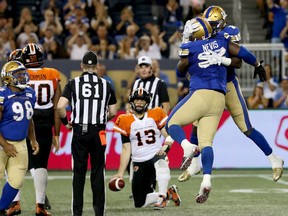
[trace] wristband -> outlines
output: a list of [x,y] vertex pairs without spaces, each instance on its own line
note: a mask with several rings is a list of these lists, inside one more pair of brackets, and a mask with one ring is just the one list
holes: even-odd
[[165,138],[165,142],[169,142],[173,143],[174,141],[170,135],[169,135]]
[[230,66],[232,61],[231,58],[223,57],[222,56],[221,63],[221,64],[226,66]]
[[171,147],[170,145],[166,144],[165,144],[162,146],[162,150],[167,153],[168,153]]
[[60,116],[60,119],[62,123],[62,124],[66,126],[68,123],[68,121],[67,116],[62,118]]

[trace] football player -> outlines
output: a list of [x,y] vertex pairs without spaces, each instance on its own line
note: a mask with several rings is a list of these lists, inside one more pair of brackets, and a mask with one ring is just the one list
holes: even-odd
[[0,176],[2,179],[6,170],[7,176],[7,181],[3,188],[2,195],[0,201],[0,215],[6,215],[5,210],[10,204],[22,186],[28,166],[28,154],[26,142],[26,137],[29,137],[31,146],[33,150],[33,155],[37,154],[39,150],[39,146],[36,140],[34,125],[32,118],[34,105],[36,100],[35,91],[30,87],[26,85],[29,80],[29,76],[23,64],[18,61],[9,61],[2,67],[1,76],[2,80],[6,86],[0,88],[0,147]]
[[[274,154],[272,149],[263,135],[253,127],[250,121],[246,104],[245,100],[242,94],[238,79],[236,75],[235,68],[231,67],[227,67],[227,93],[225,97],[225,106],[228,110],[230,112],[231,116],[238,127],[242,132],[256,144],[269,159],[273,170],[273,175],[272,179],[277,182],[281,176],[283,172],[283,160]],[[202,16],[207,19],[211,25],[214,31],[226,38],[227,38],[234,42],[239,43],[241,39],[240,32],[238,28],[234,26],[230,25],[226,25],[226,13],[221,7],[217,6],[209,6],[205,11]],[[186,171],[181,174],[178,179],[181,182],[189,180],[191,176],[200,173],[200,168],[199,161],[198,157],[194,157],[191,164]],[[190,142],[197,145],[198,144],[197,133],[197,126],[194,125],[190,140]],[[254,74],[254,78],[257,76]]]
[[[173,185],[167,190],[170,178],[170,171],[167,160],[165,158],[168,151],[173,142],[171,138],[167,133],[164,127],[167,119],[167,116],[162,108],[159,107],[151,109],[147,109],[152,97],[149,92],[142,87],[141,87],[134,90],[130,96],[129,99],[133,113],[123,114],[118,117],[116,121],[113,129],[121,134],[123,144],[120,161],[120,166],[117,174],[111,178],[118,177],[123,178],[123,177],[131,155],[133,164],[132,193],[133,193],[134,205],[137,208],[153,205],[155,209],[162,209],[166,207],[167,200],[173,200],[176,206],[179,206],[181,201],[177,191],[177,187]],[[158,184],[159,192],[154,192],[152,185],[156,178]],[[166,137],[165,143],[162,148],[162,143],[160,137],[161,134]]]
[[53,68],[47,68],[45,67],[41,68],[44,60],[44,55],[39,46],[33,43],[29,43],[22,49],[22,58],[24,66],[26,67],[30,77],[29,85],[33,87],[36,93],[36,101],[33,119],[35,124],[35,129],[37,140],[39,143],[41,150],[38,155],[32,158],[33,164],[35,169],[33,178],[36,195],[36,215],[40,215],[47,216],[51,215],[44,207],[48,175],[47,171],[48,161],[52,144],[56,154],[59,149],[60,119],[57,111],[55,111],[59,99],[61,95],[60,80],[60,72]]
[[202,203],[206,201],[211,189],[211,179],[212,167],[214,158],[213,154],[212,143],[220,119],[225,106],[226,82],[227,71],[225,66],[230,66],[239,67],[241,63],[240,59],[229,58],[229,55],[233,56],[237,56],[249,64],[255,66],[255,73],[264,80],[265,78],[265,71],[262,65],[257,61],[255,56],[251,52],[226,38],[221,35],[217,35],[210,37],[212,33],[212,28],[209,22],[204,18],[198,17],[186,22],[184,29],[190,29],[191,31],[189,38],[189,42],[181,44],[179,52],[179,59],[176,72],[179,77],[184,77],[188,71],[190,78],[190,91],[188,95],[177,104],[170,114],[166,125],[169,135],[181,145],[184,151],[183,160],[180,169],[186,170],[190,164],[193,157],[198,151],[198,146],[190,143],[186,138],[182,126],[192,123],[198,120],[198,130],[199,148],[202,154],[203,174],[203,180],[200,187],[199,193],[196,198],[196,203]]

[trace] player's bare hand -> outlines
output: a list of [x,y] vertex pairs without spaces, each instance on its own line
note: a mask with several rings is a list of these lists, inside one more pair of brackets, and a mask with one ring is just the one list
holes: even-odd
[[59,136],[53,136],[52,145],[53,150],[54,148],[54,152],[55,154],[58,153],[58,152],[60,148],[59,140]]
[[112,176],[111,179],[116,178],[123,178],[123,176],[121,176],[118,172],[117,174]]
[[8,157],[15,157],[18,153],[14,145],[10,144],[8,144],[4,147],[3,148],[4,151]]
[[72,123],[70,122],[69,121],[67,125],[64,126],[69,130],[72,130],[73,126],[72,128]]
[[38,154],[40,149],[39,146],[38,142],[35,140],[36,141],[31,141],[31,145],[33,152],[32,153],[33,155],[37,155]]
[[157,155],[164,156],[166,156],[166,152],[162,150],[161,149],[158,153],[157,151]]

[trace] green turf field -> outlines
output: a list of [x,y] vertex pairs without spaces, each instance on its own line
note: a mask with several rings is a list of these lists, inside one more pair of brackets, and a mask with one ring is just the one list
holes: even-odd
[[[173,202],[169,203],[167,208],[163,210],[154,210],[150,208],[140,209],[134,209],[132,200],[128,198],[130,194],[130,185],[125,177],[126,186],[121,192],[110,192],[107,186],[107,195],[106,216],[113,216],[131,216],[155,216],[161,215],[170,216],[226,216],[288,216],[288,175],[284,174],[278,182],[272,182],[272,170],[213,170],[212,189],[208,201],[203,204],[197,204],[194,199],[198,192],[202,176],[200,175],[192,177],[188,182],[181,183],[177,181],[177,178],[182,172],[177,170],[171,170],[172,177],[170,183],[178,186],[182,202],[180,207],[175,207]],[[48,189],[47,193],[52,206],[51,212],[53,216],[70,216],[71,194],[71,172],[51,172],[50,170],[49,175]],[[24,184],[21,201],[22,209],[22,215],[27,216],[33,215],[35,206],[35,196],[32,179],[28,174]],[[83,216],[93,216],[94,214],[92,207],[91,200],[90,180],[88,175],[86,182],[84,208]],[[116,171],[106,172],[107,178],[107,182],[111,175],[115,174]]]

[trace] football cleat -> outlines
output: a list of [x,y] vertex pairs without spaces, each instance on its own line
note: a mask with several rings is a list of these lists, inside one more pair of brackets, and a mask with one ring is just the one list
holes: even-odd
[[45,196],[45,200],[44,207],[46,210],[50,210],[51,208],[51,206],[49,200],[47,196]]
[[6,215],[9,216],[17,215],[21,214],[21,208],[20,201],[13,201],[10,205],[8,209],[6,211]]
[[273,181],[278,181],[281,177],[283,173],[283,169],[284,161],[281,159],[280,158],[281,162],[280,160],[281,166],[282,167],[274,168],[273,169]]
[[183,157],[182,162],[180,168],[180,170],[184,170],[183,171],[187,170],[190,165],[192,161],[192,159],[194,156],[195,155],[199,153],[200,151],[197,145],[191,144],[191,145],[195,146],[194,148],[188,157]]
[[36,207],[35,215],[38,216],[52,216],[51,213],[50,213],[44,209],[44,205],[42,204],[38,204],[37,202]]
[[211,190],[211,186],[209,187],[202,187],[201,185],[199,193],[196,197],[196,202],[198,203],[202,203],[206,202],[209,196]]
[[181,199],[178,193],[178,187],[176,185],[172,185],[171,188],[170,186],[167,192],[167,200],[172,200],[175,204],[175,206],[180,206],[181,202]]
[[178,177],[178,181],[180,182],[184,182],[189,180],[191,176],[199,174],[201,170],[201,166],[200,168],[198,160],[200,159],[198,157],[194,157],[192,160],[192,161],[190,165],[187,170],[186,170]]
[[162,195],[159,195],[157,202],[154,204],[154,209],[157,210],[163,209],[166,208],[167,202],[166,198]]

